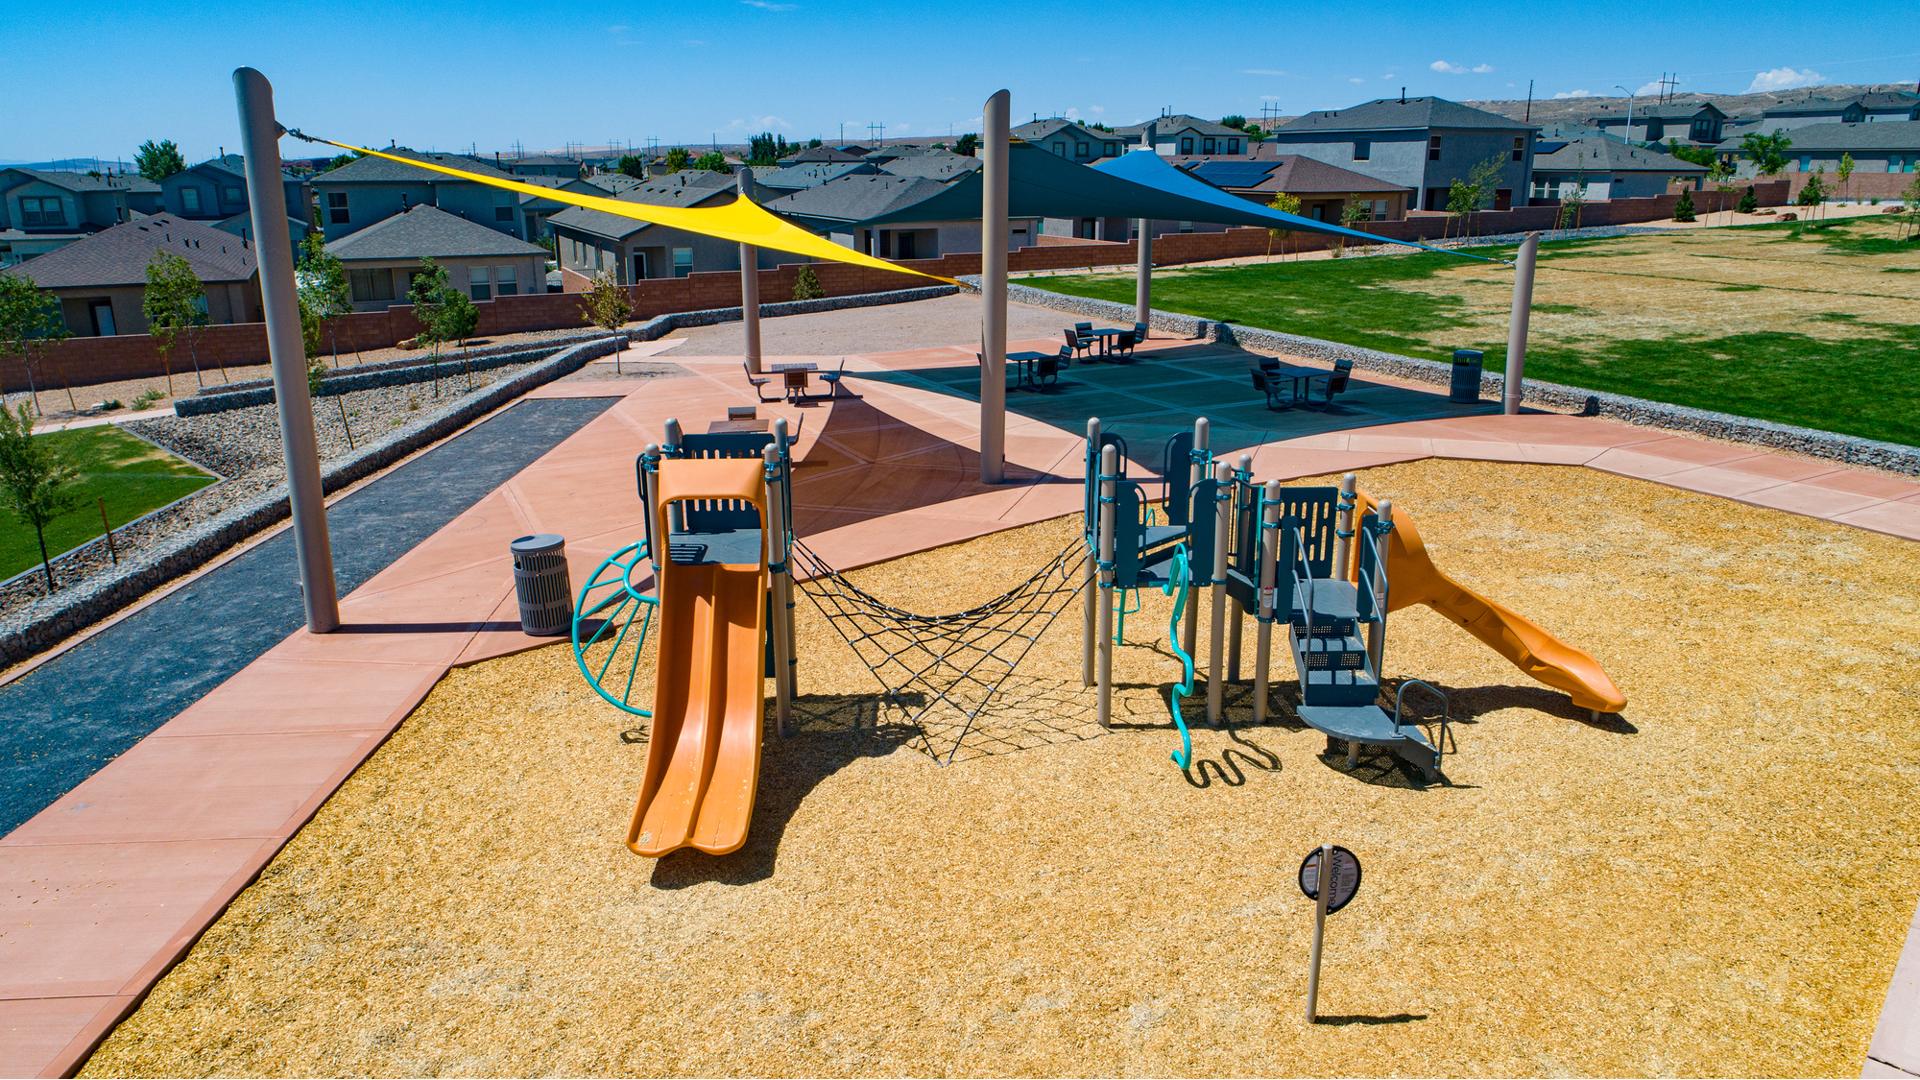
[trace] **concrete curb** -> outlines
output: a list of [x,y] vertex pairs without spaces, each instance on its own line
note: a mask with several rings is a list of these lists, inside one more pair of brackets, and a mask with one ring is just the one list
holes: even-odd
[[[1523,403],[1613,418],[1632,424],[1696,434],[1910,475],[1920,475],[1920,448],[1529,379],[1524,386]],[[1258,352],[1324,361],[1350,360],[1355,368],[1441,386],[1450,385],[1452,365],[1272,330],[1153,310],[1151,327],[1195,339],[1214,340]],[[1009,285],[1009,299],[1111,321],[1132,323],[1135,311],[1131,305],[1065,295],[1027,286]],[[1497,401],[1503,396],[1503,373],[1485,372],[1482,377],[1482,395]]]

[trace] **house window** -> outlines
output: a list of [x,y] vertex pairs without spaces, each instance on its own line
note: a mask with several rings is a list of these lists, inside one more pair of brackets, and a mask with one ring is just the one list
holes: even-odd
[[1204,137],[1202,143],[1202,153],[1210,155],[1215,153],[1215,139],[1212,137]]
[[639,281],[648,278],[647,267],[647,257],[645,252],[637,251],[632,253],[632,281]]
[[511,223],[515,217],[515,208],[512,194],[502,194],[499,199],[494,211],[495,222],[502,222]]
[[23,226],[32,227],[63,226],[65,222],[64,205],[59,197],[21,197],[20,204]]
[[182,206],[185,213],[192,214],[200,212],[201,208],[200,192],[198,188],[189,186],[181,189]]
[[1384,199],[1371,200],[1371,220],[1386,220],[1389,212],[1389,201]]
[[241,201],[242,197],[242,192],[240,188],[235,186],[228,186],[223,188],[223,198],[230,203],[237,203]]
[[1371,150],[1370,140],[1362,139],[1356,139],[1353,144],[1352,157],[1354,161],[1365,161],[1370,160]]
[[1238,155],[1241,151],[1241,140],[1236,137],[1227,139],[1226,149],[1226,153],[1230,155]]
[[393,279],[390,270],[353,270],[349,272],[350,295],[355,302],[376,301],[388,301],[393,299]]
[[1064,140],[1056,140],[1053,143],[1053,152],[1058,156],[1065,157],[1065,145]]
[[485,266],[471,266],[469,270],[469,286],[471,299],[478,301],[488,300],[491,296],[491,286],[489,268]]
[[519,294],[516,267],[509,265],[494,267],[495,289],[495,296],[509,296]]
[[693,269],[693,249],[689,247],[674,247],[672,253],[674,278],[684,278],[690,275]]
[[343,192],[329,192],[326,196],[328,224],[346,224],[350,223],[349,213],[347,203],[347,194]]
[[1524,160],[1525,147],[1524,145],[1525,141],[1524,137],[1515,137],[1512,142],[1511,160],[1516,161],[1520,161]]
[[1804,155],[1800,158],[1799,167],[1799,171],[1804,172],[1808,172],[1812,171],[1812,159],[1810,155]]
[[1075,153],[1077,158],[1084,159],[1089,156],[1089,144],[1083,141],[1077,141],[1075,144]]
[[1194,151],[1194,145],[1192,137],[1188,136],[1182,136],[1179,140],[1179,152],[1183,155],[1191,155]]
[[1429,138],[1428,143],[1427,159],[1431,161],[1436,161],[1440,160],[1442,151],[1442,136],[1435,135]]
[[1113,156],[1117,154],[1118,150],[1117,142],[1109,141],[1103,144],[1104,152],[1105,156]]
[[1180,221],[1178,224],[1178,233],[1192,233],[1194,230],[1194,223],[1191,221]]

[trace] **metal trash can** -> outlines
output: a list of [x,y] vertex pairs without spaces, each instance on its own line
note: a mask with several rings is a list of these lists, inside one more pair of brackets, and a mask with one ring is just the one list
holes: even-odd
[[1455,349],[1452,356],[1451,382],[1449,400],[1456,403],[1473,403],[1479,401],[1483,366],[1483,354],[1481,350],[1465,349]]
[[564,549],[564,538],[556,534],[534,534],[515,539],[510,544],[522,630],[531,636],[556,636],[568,633],[571,625],[572,603],[570,580]]

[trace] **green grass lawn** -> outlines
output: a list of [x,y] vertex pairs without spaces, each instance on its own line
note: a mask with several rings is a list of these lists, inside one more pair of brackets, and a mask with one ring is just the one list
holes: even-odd
[[[1526,374],[1535,379],[1920,446],[1920,382],[1912,377],[1920,351],[1920,293],[1896,275],[1920,269],[1920,242],[1892,240],[1892,223],[1855,219],[1823,225],[1774,225],[1543,244]],[[1419,253],[1397,256],[1285,262],[1160,272],[1155,281],[1155,307],[1442,361],[1456,348],[1481,349],[1491,370],[1503,367],[1511,271],[1446,255]],[[1023,285],[1131,304],[1134,284],[1130,274],[1026,278]],[[1475,252],[1507,258],[1513,249],[1488,247]]]
[[[81,475],[75,487],[80,504],[48,525],[46,539],[49,553],[56,555],[101,535],[100,500],[104,499],[107,517],[116,529],[138,517],[213,482],[215,478],[187,462],[110,425],[46,433],[35,437],[53,443]],[[11,516],[0,531],[0,579],[37,566],[41,560],[33,529]]]

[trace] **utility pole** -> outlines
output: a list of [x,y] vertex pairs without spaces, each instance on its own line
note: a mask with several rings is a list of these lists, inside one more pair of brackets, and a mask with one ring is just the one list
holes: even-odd
[[1530,78],[1528,89],[1524,123],[1530,123],[1531,107],[1534,94],[1534,80]]

